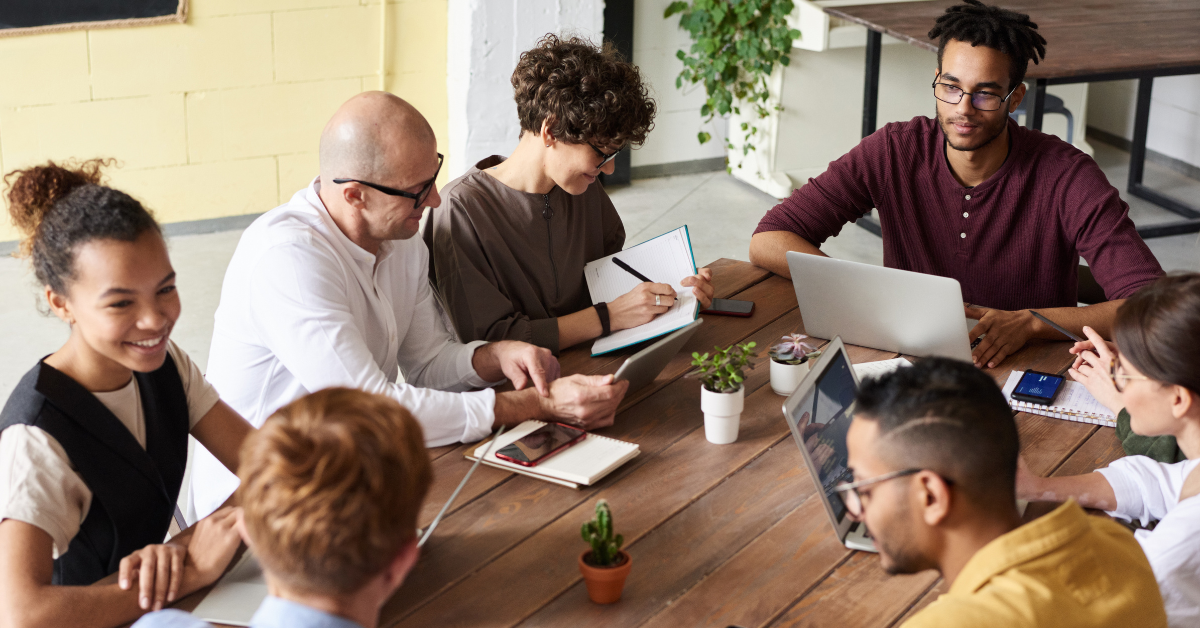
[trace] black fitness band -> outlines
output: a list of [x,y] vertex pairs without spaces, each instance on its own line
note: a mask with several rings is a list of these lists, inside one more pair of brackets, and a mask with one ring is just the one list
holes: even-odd
[[602,327],[601,337],[607,337],[611,334],[611,330],[608,310],[606,302],[600,302],[593,305],[597,313]]

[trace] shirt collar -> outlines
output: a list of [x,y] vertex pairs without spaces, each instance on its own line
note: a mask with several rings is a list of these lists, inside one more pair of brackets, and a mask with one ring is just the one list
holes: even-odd
[[269,595],[263,602],[252,618],[250,624],[251,628],[363,628],[360,624],[344,618],[333,615],[293,602]]
[[305,201],[312,206],[321,219],[329,237],[334,239],[340,244],[340,248],[354,261],[369,269],[373,268],[376,264],[390,256],[393,248],[393,242],[386,241],[381,244],[378,255],[374,255],[359,246],[346,236],[333,220],[319,195],[320,183],[320,177],[316,177],[311,183],[306,194]]
[[994,576],[1063,547],[1091,529],[1086,514],[1073,498],[1049,514],[1021,526],[995,539],[983,547],[966,563],[950,589],[951,594],[968,595],[979,590]]

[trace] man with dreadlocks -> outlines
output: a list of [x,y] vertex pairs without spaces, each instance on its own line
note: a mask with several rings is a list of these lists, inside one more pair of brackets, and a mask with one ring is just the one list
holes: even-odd
[[[1116,311],[1124,299],[1163,273],[1128,217],[1128,207],[1092,158],[1058,138],[1021,127],[1009,117],[1027,92],[1023,81],[1029,60],[1037,63],[1045,54],[1045,42],[1029,16],[970,0],[947,9],[928,34],[940,44],[932,86],[937,120],[922,116],[882,127],[765,215],[754,234],[749,252],[752,263],[789,277],[786,251],[823,255],[818,247],[846,224],[877,208],[882,225],[885,266],[954,278],[961,283],[964,300],[979,307],[965,307],[967,317],[981,321],[970,332],[971,341],[985,335],[972,354],[976,365],[994,367],[1032,338],[1062,339],[1060,334],[1030,315],[1033,307],[1080,336],[1085,325],[1109,338]],[[1077,308],[1079,257],[1083,256],[1110,302]]]

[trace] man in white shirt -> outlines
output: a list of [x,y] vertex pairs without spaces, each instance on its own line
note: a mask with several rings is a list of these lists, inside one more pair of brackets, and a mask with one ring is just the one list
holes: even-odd
[[[574,376],[558,379],[558,364],[549,351],[521,342],[460,343],[449,331],[428,280],[428,253],[423,240],[414,237],[424,207],[441,204],[434,182],[442,162],[431,127],[416,109],[391,93],[367,92],[349,99],[328,122],[320,141],[320,176],[287,203],[259,217],[244,233],[227,270],[215,322],[207,376],[227,403],[257,427],[278,408],[308,393],[339,385],[391,396],[411,411],[421,423],[428,447],[479,440],[496,427],[535,418],[565,421],[589,429],[611,424],[627,383],[613,383],[611,376]],[[236,488],[239,481],[205,451],[198,451],[192,476],[196,516],[216,510]],[[486,387],[507,377],[518,390],[499,394]]]

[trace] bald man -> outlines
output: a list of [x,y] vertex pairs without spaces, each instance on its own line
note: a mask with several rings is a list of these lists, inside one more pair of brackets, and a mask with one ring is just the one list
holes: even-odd
[[[245,230],[227,270],[215,319],[207,376],[225,401],[257,427],[278,408],[310,392],[339,385],[393,397],[410,410],[422,425],[428,447],[479,440],[496,427],[534,419],[562,420],[589,429],[610,424],[628,383],[613,383],[611,376],[558,378],[558,363],[548,350],[517,341],[460,343],[452,334],[428,282],[428,253],[423,240],[414,237],[424,208],[441,204],[435,181],[442,162],[431,127],[417,110],[395,95],[371,91],[353,97],[338,110],[320,136],[320,175],[285,204],[264,214]],[[236,488],[239,481],[205,451],[200,451],[192,477],[195,514],[201,517],[218,508]],[[489,387],[508,378],[517,390],[497,394]]]

